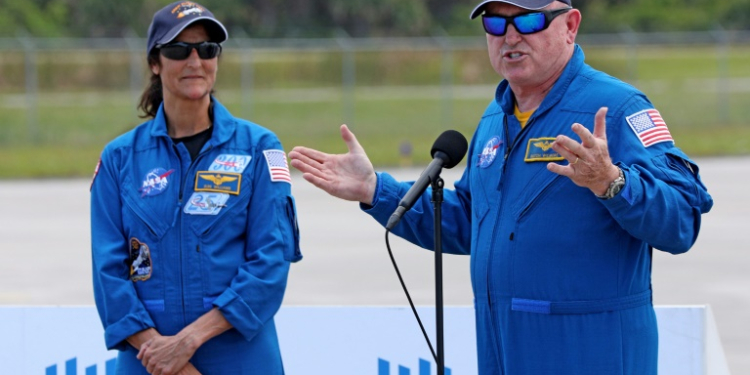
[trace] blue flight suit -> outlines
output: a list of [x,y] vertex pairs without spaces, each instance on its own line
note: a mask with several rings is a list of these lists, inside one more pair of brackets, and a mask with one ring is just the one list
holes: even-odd
[[[585,64],[582,50],[577,45],[570,62],[522,131],[514,113],[514,96],[506,80],[501,82],[470,143],[467,166],[454,191],[446,190],[443,208],[443,250],[448,253],[471,255],[471,273],[475,302],[479,373],[483,375],[552,374],[600,375],[605,374],[655,375],[657,370],[657,326],[651,298],[651,267],[652,247],[675,254],[686,252],[697,239],[702,214],[709,211],[713,203],[698,175],[698,166],[673,144],[670,134],[653,125],[661,120],[648,99],[638,90]],[[578,140],[570,125],[578,122],[593,132],[595,112],[607,106],[607,135],[611,160],[625,172],[626,184],[614,199],[600,200],[590,190],[545,169],[548,162],[566,162],[549,146],[560,133]],[[396,226],[393,232],[424,248],[433,249],[433,213],[430,188]],[[373,206],[362,208],[384,225],[411,184],[398,182],[381,172]]]
[[91,202],[93,277],[96,304],[104,327],[107,349],[119,349],[117,374],[147,374],[146,370],[136,358],[137,351],[124,340],[140,331],[154,326],[161,335],[173,335],[216,306],[234,328],[208,341],[196,351],[190,362],[203,374],[284,374],[273,316],[282,303],[290,263],[301,259],[296,214],[284,151],[277,137],[267,129],[233,116],[213,98],[213,133],[194,161],[183,143],[175,145],[168,135],[162,104],[155,118],[119,137],[105,147],[92,185]]

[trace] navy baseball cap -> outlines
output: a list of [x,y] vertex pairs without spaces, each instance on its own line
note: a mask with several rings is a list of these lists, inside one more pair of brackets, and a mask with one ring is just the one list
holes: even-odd
[[568,5],[572,7],[571,0],[486,0],[477,5],[471,13],[469,18],[473,19],[482,13],[484,9],[488,3],[496,2],[500,2],[518,6],[518,7],[530,10],[538,10],[543,8],[547,6],[555,1],[559,1]]
[[211,42],[223,43],[228,37],[228,32],[222,23],[218,21],[210,11],[204,7],[194,2],[188,1],[177,1],[163,8],[155,13],[148,30],[148,40],[147,53],[150,54],[153,49],[158,45],[169,43],[181,33],[187,27],[197,22],[202,22],[205,26]]

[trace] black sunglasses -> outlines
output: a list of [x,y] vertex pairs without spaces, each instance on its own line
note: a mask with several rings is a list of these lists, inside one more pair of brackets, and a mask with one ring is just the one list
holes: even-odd
[[220,44],[213,42],[190,43],[180,42],[171,43],[157,46],[162,56],[172,60],[184,60],[189,57],[193,49],[197,50],[198,56],[202,59],[211,59],[216,57],[220,54],[222,49]]
[[482,15],[482,19],[484,28],[487,33],[494,36],[504,36],[507,32],[508,25],[512,23],[519,33],[524,35],[536,33],[544,30],[548,28],[554,18],[569,11],[574,8],[569,7],[560,9],[537,11],[520,14],[513,16],[506,16],[490,14],[486,14]]

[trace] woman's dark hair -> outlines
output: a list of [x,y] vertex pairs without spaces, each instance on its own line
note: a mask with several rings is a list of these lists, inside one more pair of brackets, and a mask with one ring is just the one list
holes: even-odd
[[[162,87],[161,79],[159,75],[152,72],[149,80],[149,84],[142,94],[138,108],[144,113],[138,117],[145,118],[155,118],[157,111],[163,100]],[[159,50],[155,47],[149,55],[147,59],[149,69],[150,71],[151,66],[160,64],[159,59]]]

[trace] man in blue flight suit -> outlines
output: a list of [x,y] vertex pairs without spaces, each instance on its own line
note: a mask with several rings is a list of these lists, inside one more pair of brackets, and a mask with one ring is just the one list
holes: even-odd
[[[470,145],[467,166],[454,191],[446,191],[443,215],[443,251],[471,255],[471,271],[476,313],[479,371],[481,375],[550,374],[617,374],[648,375],[657,373],[657,329],[651,291],[651,255],[654,248],[676,254],[687,251],[697,239],[702,214],[709,211],[713,203],[698,175],[698,166],[676,147],[664,120],[645,95],[636,89],[585,64],[583,52],[575,42],[582,14],[567,0],[506,0],[481,2],[471,13],[472,18],[481,15],[487,38],[490,61],[495,71],[504,78],[480,121]],[[340,130],[350,152],[336,156],[298,146],[289,154],[293,164],[307,181],[339,198],[361,202],[362,209],[384,225],[412,184],[397,182],[387,173],[375,173],[362,147],[345,125]],[[433,249],[433,213],[429,189],[393,230],[396,234],[427,249]]]

